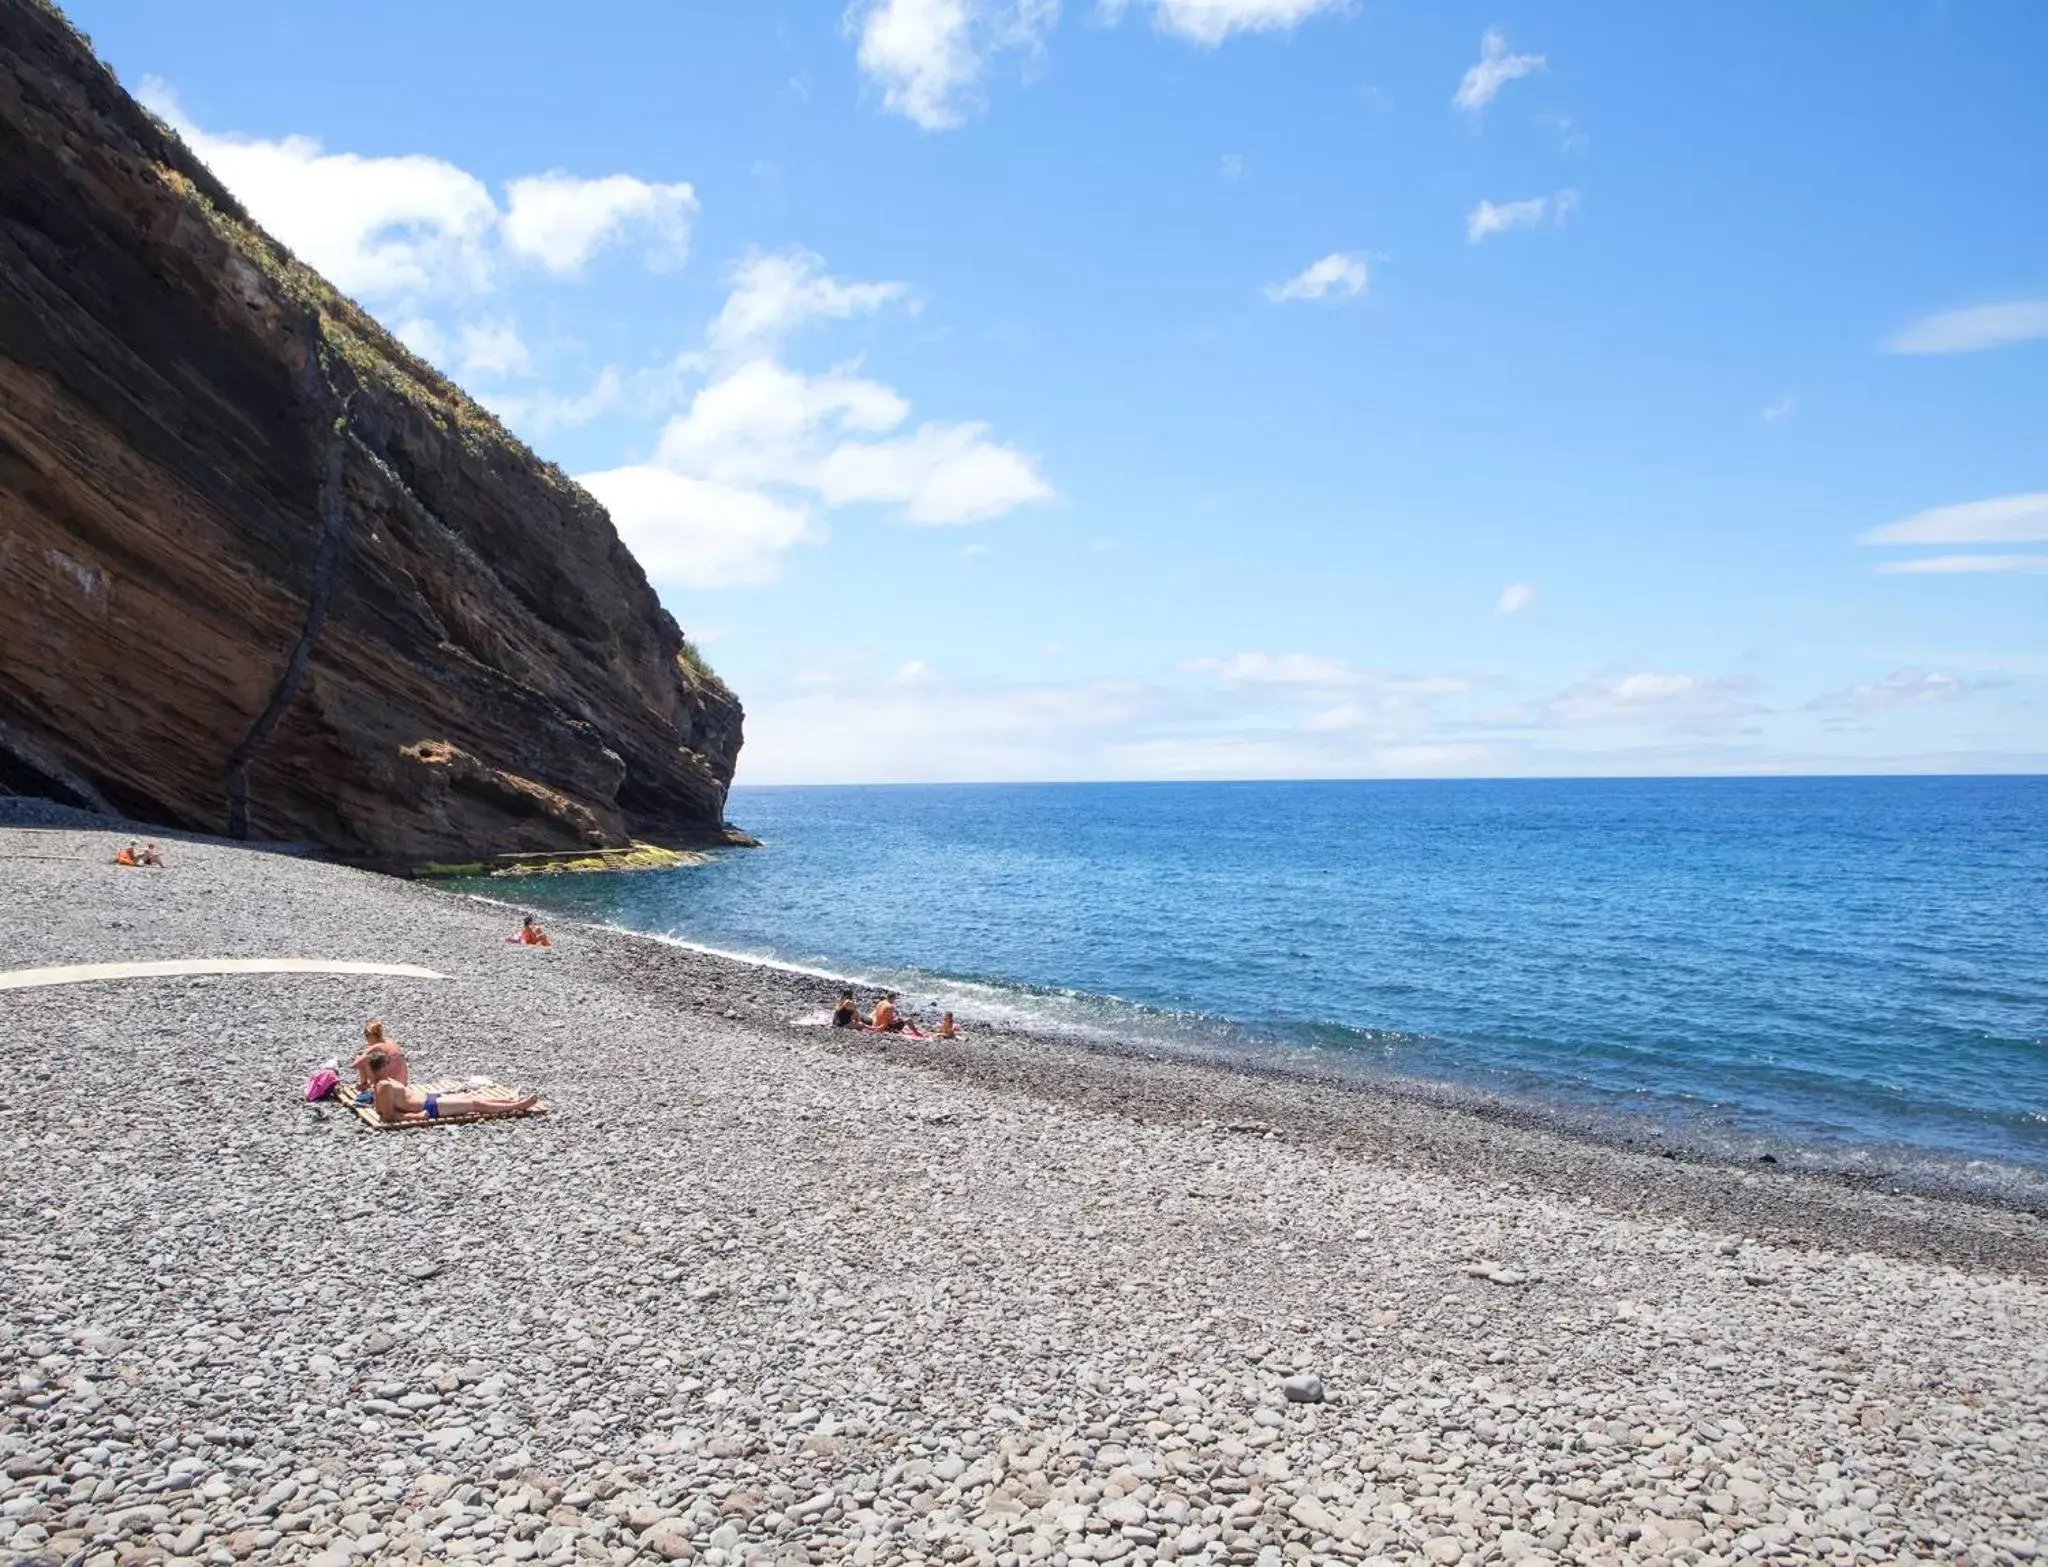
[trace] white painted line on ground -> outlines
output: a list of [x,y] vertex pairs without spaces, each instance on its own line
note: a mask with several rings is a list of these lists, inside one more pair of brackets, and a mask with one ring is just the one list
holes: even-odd
[[207,975],[256,974],[314,974],[381,975],[439,980],[447,976],[419,966],[355,961],[332,961],[302,958],[238,958],[234,959],[189,959],[69,965],[0,971],[0,990],[31,988],[102,980]]

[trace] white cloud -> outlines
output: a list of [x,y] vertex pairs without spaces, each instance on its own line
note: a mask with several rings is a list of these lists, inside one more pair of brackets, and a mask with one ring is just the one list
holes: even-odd
[[1234,183],[1240,179],[1246,166],[1246,158],[1240,154],[1223,154],[1219,160],[1218,171],[1220,178],[1229,183]]
[[1926,509],[1897,522],[1865,532],[1857,541],[1865,545],[1966,544],[2010,543],[2048,541],[2048,492],[2028,492]]
[[1542,54],[1517,54],[1510,52],[1504,33],[1490,27],[1482,34],[1480,58],[1465,73],[1451,102],[1458,108],[1478,115],[1508,82],[1544,69],[1547,62]]
[[1887,563],[1875,569],[1886,574],[1951,574],[2030,573],[2048,571],[2048,555],[2024,554],[1976,554],[1927,557]]
[[2048,336],[2048,300],[2019,300],[1938,313],[1914,322],[1896,333],[1882,345],[1888,353],[1915,355],[1953,354],[1981,351]]
[[1309,300],[1322,300],[1329,297],[1356,298],[1369,288],[1369,273],[1366,260],[1359,255],[1339,252],[1325,256],[1286,281],[1266,286],[1266,297],[1276,303]]
[[[1213,48],[1235,32],[1283,31],[1295,27],[1318,13],[1343,9],[1349,0],[1138,0],[1152,8],[1156,28]],[[1127,7],[1127,0],[1103,0],[1098,9],[1103,20],[1114,23]]]
[[1880,680],[1824,694],[1806,704],[1810,711],[1866,713],[1956,699],[1974,688],[1953,675],[1908,667],[1897,670]]
[[1023,505],[1051,499],[1053,492],[1029,458],[1014,448],[986,440],[984,423],[928,424],[908,436],[877,442],[842,442],[823,459],[816,484],[828,506],[862,502],[902,503],[906,520],[924,525],[968,523],[1000,516]]
[[811,321],[867,315],[908,296],[907,286],[899,282],[846,282],[825,274],[823,258],[800,247],[780,253],[750,255],[733,271],[734,288],[708,331],[712,348],[728,354],[774,344]]
[[674,470],[725,482],[816,487],[825,438],[834,431],[880,433],[895,429],[908,415],[910,405],[885,383],[837,372],[812,377],[765,358],[749,362],[697,392],[686,412],[669,422],[660,439],[655,461]]
[[601,370],[588,391],[580,394],[561,394],[545,388],[525,393],[484,392],[476,394],[478,401],[511,426],[530,434],[542,434],[589,424],[619,404],[625,391],[618,370],[608,366]]
[[1496,613],[1510,616],[1528,605],[1536,596],[1536,589],[1528,582],[1516,582],[1503,589],[1497,600]]
[[515,326],[510,321],[481,321],[467,324],[462,328],[459,362],[463,373],[505,376],[527,373],[531,368],[531,354]]
[[858,14],[857,62],[864,73],[883,87],[885,107],[928,130],[955,129],[980,106],[981,80],[988,56],[1007,49],[1038,53],[1044,35],[1057,21],[1059,0],[874,0],[864,6],[857,3],[847,16],[850,26]]
[[759,584],[774,578],[781,555],[794,544],[822,536],[804,506],[781,501],[746,488],[699,479],[647,464],[578,475],[578,481],[608,508],[622,538],[654,582],[693,588],[721,588]]
[[370,300],[456,299],[489,292],[508,260],[534,262],[557,275],[577,271],[602,248],[636,237],[646,240],[648,264],[666,268],[683,260],[696,201],[689,184],[655,185],[622,174],[587,181],[556,173],[513,180],[503,210],[482,181],[453,163],[425,155],[369,157],[327,150],[309,136],[273,140],[205,132],[186,118],[166,84],[148,78],[140,97],[172,127],[269,232],[343,291]]
[[[954,524],[989,519],[1055,495],[1029,455],[991,438],[979,422],[928,422],[902,434],[911,406],[893,387],[846,367],[810,374],[758,351],[696,388],[684,410],[667,421],[649,463],[590,475],[585,481],[612,505],[636,554],[646,543],[650,576],[691,586],[735,586],[767,580],[779,555],[798,542],[822,536],[812,511],[873,502],[898,506],[902,520],[917,524]],[[874,308],[901,295],[901,285],[848,285],[825,275],[821,259],[800,250],[781,257],[752,257],[735,271],[733,293],[709,329],[730,348],[757,347],[809,319]]]
[[1296,686],[1331,689],[1354,683],[1354,671],[1339,661],[1302,652],[1274,655],[1261,651],[1250,651],[1223,658],[1209,657],[1186,660],[1180,667],[1182,672],[1211,675],[1220,683],[1231,685]]
[[1331,658],[1299,652],[1276,655],[1261,651],[1244,651],[1228,657],[1202,657],[1181,662],[1179,673],[1205,676],[1226,690],[1261,690],[1300,699],[1324,699],[1341,694],[1356,698],[1369,693],[1380,705],[1378,712],[1414,702],[1461,694],[1471,689],[1472,681],[1453,675],[1404,675],[1350,666]]
[[[1579,682],[1552,699],[1481,710],[1480,692],[1503,682],[1439,674],[1389,675],[1311,653],[1246,653],[1188,660],[1170,674],[1012,683],[959,679],[915,645],[886,658],[873,648],[812,657],[779,688],[763,679],[749,688],[749,743],[740,763],[747,782],[1427,776],[1678,775],[1869,771],[1875,761],[1908,772],[1954,765],[1954,756],[1877,757],[1866,749],[1793,756],[1763,746],[1758,727],[1770,716],[1746,681],[1640,669]],[[1901,715],[1950,704],[1949,676],[1906,672],[1810,703],[1816,717],[1788,721],[1837,733],[1866,732]],[[2041,760],[2017,749],[1994,757],[2005,769]],[[1961,679],[1962,696],[1989,684]]]
[[1760,410],[1760,419],[1766,423],[1777,423],[1788,419],[1795,411],[1796,405],[1792,394],[1788,392],[1782,394]]
[[503,219],[504,240],[511,251],[561,276],[579,272],[597,252],[632,237],[644,242],[646,264],[654,271],[678,268],[687,258],[691,222],[699,206],[689,183],[651,184],[623,173],[585,180],[558,171],[515,179],[507,187],[508,207]]
[[371,157],[328,152],[312,137],[292,136],[276,141],[204,132],[185,118],[166,85],[146,79],[140,95],[276,238],[345,292],[374,296],[451,294],[478,290],[487,283],[499,209],[483,182],[449,162],[422,155]]
[[421,358],[437,366],[451,363],[452,349],[448,339],[437,322],[427,316],[415,316],[400,320],[390,330],[404,345]]
[[1497,204],[1483,199],[1468,215],[1466,222],[1467,243],[1477,243],[1492,235],[1541,226],[1547,222],[1561,227],[1580,199],[1578,190],[1566,188],[1551,195]]

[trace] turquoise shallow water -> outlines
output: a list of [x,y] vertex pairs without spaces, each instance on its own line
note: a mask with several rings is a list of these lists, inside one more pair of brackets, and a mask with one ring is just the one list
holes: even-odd
[[491,895],[725,949],[902,981],[911,999],[1022,1022],[1321,1057],[1594,1109],[1645,1114],[1706,1134],[1758,1135],[2048,1165],[2048,778],[1216,783],[736,789],[728,813],[766,844],[676,872],[491,884]]

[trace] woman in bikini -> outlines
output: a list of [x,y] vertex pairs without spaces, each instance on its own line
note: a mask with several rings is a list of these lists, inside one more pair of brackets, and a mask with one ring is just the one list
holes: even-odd
[[551,947],[551,941],[532,914],[524,916],[521,928],[512,935],[504,938],[508,942],[532,946]]
[[366,1104],[381,1080],[388,1078],[401,1086],[409,1085],[409,1065],[401,1046],[388,1035],[380,1019],[373,1019],[364,1026],[365,1049],[355,1060],[357,1101]]

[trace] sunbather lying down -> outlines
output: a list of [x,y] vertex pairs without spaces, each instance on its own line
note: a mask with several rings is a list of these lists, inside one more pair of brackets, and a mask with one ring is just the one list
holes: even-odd
[[431,1091],[385,1077],[376,1083],[373,1102],[379,1118],[390,1123],[414,1123],[440,1119],[515,1116],[528,1113],[540,1102],[540,1095],[503,1087],[475,1090]]

